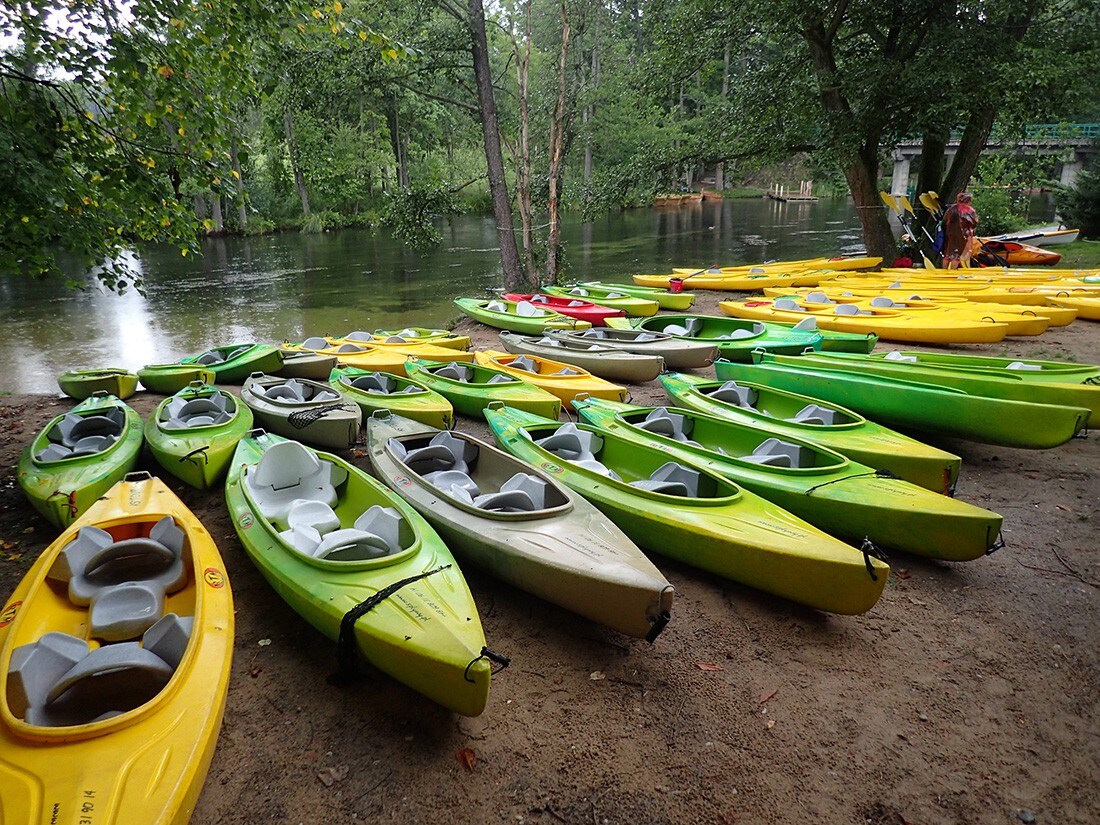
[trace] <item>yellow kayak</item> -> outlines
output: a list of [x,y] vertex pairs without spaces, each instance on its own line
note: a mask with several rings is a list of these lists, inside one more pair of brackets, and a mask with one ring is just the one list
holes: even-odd
[[779,298],[774,301],[767,300],[718,302],[723,313],[734,317],[767,321],[796,322],[809,317],[816,318],[819,328],[862,333],[873,333],[883,340],[928,343],[992,343],[1002,340],[1007,333],[1007,325],[966,318],[952,320],[945,315],[939,318],[918,317],[888,310],[865,310],[851,305],[817,308],[805,302],[792,299]]
[[184,823],[190,818],[211,761],[225,705],[232,653],[234,618],[231,593],[220,553],[203,525],[161,481],[140,472],[117,484],[45,550],[17,587],[0,616],[0,796],[4,823]]
[[1046,300],[1059,307],[1076,310],[1078,318],[1090,320],[1100,320],[1100,295],[1093,297],[1057,294],[1047,296]]
[[[419,341],[399,335],[387,336],[381,339],[369,333],[352,333],[342,338],[326,337],[324,340],[332,347],[338,348],[348,344],[355,346],[370,346],[384,352],[396,353],[406,357],[414,355],[422,359],[443,362],[473,362],[473,354],[465,350],[424,341]],[[363,335],[367,337],[356,337]]]
[[591,397],[617,401],[626,401],[627,393],[623,387],[595,376],[580,367],[531,355],[516,355],[499,351],[488,350],[476,352],[477,364],[502,370],[540,388],[561,399],[563,403],[572,408],[572,402],[578,395],[585,394]]
[[408,357],[405,353],[381,348],[372,345],[348,342],[333,347],[325,338],[315,337],[298,344],[284,343],[281,348],[285,350],[313,352],[336,356],[339,364],[367,370],[386,372],[405,377],[405,361]]

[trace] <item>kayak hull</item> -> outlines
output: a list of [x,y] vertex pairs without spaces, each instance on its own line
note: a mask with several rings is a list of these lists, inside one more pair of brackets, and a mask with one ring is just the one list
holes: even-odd
[[[349,401],[328,385],[306,379],[291,379],[262,375],[254,375],[246,380],[241,389],[241,401],[250,408],[259,426],[284,437],[334,449],[346,449],[357,441],[363,415],[358,405]],[[338,397],[325,400],[298,402],[269,397],[265,392],[273,387],[284,384],[288,380],[295,380],[317,392],[324,392]]]
[[[351,382],[379,373],[351,367],[341,367],[333,370],[329,377],[331,386],[360,407],[364,420],[378,410],[388,410],[395,414],[441,429],[451,429],[454,421],[454,411],[450,402],[444,397],[415,379],[392,376],[397,388],[391,393],[370,392],[355,386]],[[419,392],[408,393],[401,391],[410,386],[418,388]]]
[[[626,399],[626,391],[623,387],[592,375],[579,367],[537,356],[521,356],[499,351],[487,350],[476,353],[477,364],[497,369],[542,389],[561,400],[566,407],[572,408],[574,400],[580,395],[622,401]],[[537,368],[537,372],[528,371],[513,365],[516,359],[525,357],[533,361]],[[570,371],[575,374],[557,374],[564,370]]]
[[[822,347],[823,337],[819,331],[804,331],[782,326],[717,316],[684,314],[680,315],[665,315],[634,321],[633,327],[639,330],[669,334],[685,340],[702,341],[716,345],[721,357],[731,360],[749,361],[752,351],[762,349],[769,352],[797,355],[808,349],[818,350]],[[677,329],[688,329],[687,333],[672,331]],[[698,325],[697,332],[690,329],[691,325]]]
[[59,376],[58,383],[61,390],[68,396],[77,400],[83,400],[98,392],[104,392],[123,400],[132,396],[137,390],[138,376],[124,369],[80,369],[66,371]]
[[494,376],[503,375],[512,378],[516,377],[504,371],[476,363],[467,367],[474,373],[474,379],[470,382],[459,381],[435,374],[446,364],[411,359],[408,364],[409,377],[438,393],[451,403],[456,413],[478,419],[490,403],[498,402],[544,416],[556,419],[561,411],[561,400],[547,391],[528,383],[518,380],[501,383],[489,383]]
[[197,381],[207,384],[212,384],[216,379],[214,372],[198,365],[188,364],[162,364],[160,365],[148,365],[139,370],[137,374],[142,385],[145,389],[159,394],[172,395],[188,386],[192,382]]
[[[515,302],[482,300],[466,298],[454,299],[455,306],[464,314],[485,325],[499,329],[528,334],[540,334],[547,330],[556,329],[582,330],[590,328],[592,324],[588,321],[570,317],[550,310],[541,310],[546,314],[535,316],[517,315]],[[499,311],[489,308],[489,303],[501,303],[506,309]]]
[[215,352],[224,356],[232,356],[221,362],[210,364],[204,363],[199,360],[206,352],[182,358],[181,363],[201,366],[214,373],[216,383],[241,383],[253,372],[275,373],[282,367],[282,355],[279,348],[265,344],[233,344],[213,348],[207,352]]

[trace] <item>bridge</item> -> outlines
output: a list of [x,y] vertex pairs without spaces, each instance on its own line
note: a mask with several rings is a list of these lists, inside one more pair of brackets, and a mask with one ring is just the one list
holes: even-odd
[[[986,150],[1006,150],[1019,154],[1060,156],[1062,161],[1060,184],[1067,187],[1072,186],[1083,166],[1086,155],[1096,151],[1100,140],[1100,123],[1061,124],[1034,124],[1026,127],[1023,136],[1008,137],[993,131],[986,145]],[[891,193],[895,195],[908,194],[910,173],[912,161],[920,156],[922,143],[920,139],[902,139],[894,146],[893,153],[894,164]],[[949,163],[958,147],[961,133],[951,133],[946,151]]]

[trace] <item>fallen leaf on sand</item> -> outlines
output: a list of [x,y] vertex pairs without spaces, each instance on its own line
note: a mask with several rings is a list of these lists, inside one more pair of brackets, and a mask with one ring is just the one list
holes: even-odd
[[700,662],[695,664],[697,668],[703,671],[718,672],[725,670],[722,666],[716,663]]
[[266,638],[264,639],[258,640],[257,644],[260,646],[269,646],[271,643],[271,639]]
[[598,681],[606,679],[605,674],[601,671],[595,671],[590,674],[590,680],[594,681]]
[[456,753],[456,758],[459,762],[467,771],[472,772],[476,758],[475,750],[468,748],[461,748]]
[[1068,507],[1060,504],[1055,504],[1056,508],[1066,512],[1072,512],[1071,508]]
[[919,606],[927,606],[927,603],[923,601],[912,596],[908,596],[909,600],[912,604]]
[[262,668],[258,666],[251,668],[250,673],[250,678],[257,678],[262,671]]
[[904,580],[910,578],[910,573],[904,569],[900,569],[893,572],[894,576],[899,579]]
[[766,729],[770,730],[773,729],[776,723],[775,720],[768,720],[766,724]]
[[348,766],[337,766],[324,769],[317,774],[319,780],[327,787],[331,787],[334,783],[344,779],[349,775],[349,770]]
[[765,691],[760,694],[758,698],[758,705],[763,705],[769,701],[777,695],[779,689],[778,687],[770,691]]

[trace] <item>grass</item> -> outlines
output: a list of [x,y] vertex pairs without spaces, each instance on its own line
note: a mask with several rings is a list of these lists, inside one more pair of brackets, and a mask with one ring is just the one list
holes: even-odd
[[1056,268],[1083,269],[1100,268],[1100,241],[1081,240],[1061,247],[1053,247],[1052,251],[1062,252],[1062,258]]

